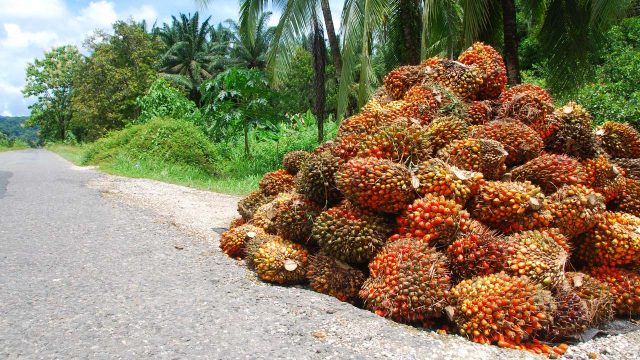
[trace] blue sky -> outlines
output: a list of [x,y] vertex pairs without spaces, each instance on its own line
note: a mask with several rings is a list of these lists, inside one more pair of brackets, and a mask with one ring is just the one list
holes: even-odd
[[[28,115],[31,99],[24,99],[20,91],[24,87],[25,66],[35,58],[42,57],[44,52],[56,46],[71,44],[81,47],[83,40],[96,29],[109,30],[113,22],[119,19],[147,20],[150,24],[157,20],[159,24],[168,21],[172,16],[181,12],[186,13],[199,10],[194,0],[78,0],[0,0],[0,115],[9,116]],[[238,9],[238,0],[212,0],[209,8],[201,11],[203,15],[211,16],[215,24],[230,18],[237,19]],[[334,21],[338,27],[342,1],[331,0]],[[271,22],[276,23],[279,15],[275,11]]]

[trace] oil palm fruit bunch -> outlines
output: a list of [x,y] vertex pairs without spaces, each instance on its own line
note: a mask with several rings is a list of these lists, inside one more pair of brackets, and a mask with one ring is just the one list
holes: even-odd
[[357,155],[360,149],[360,143],[362,135],[350,134],[348,135],[340,136],[335,138],[334,145],[330,150],[331,154],[342,159],[342,160],[347,161]]
[[624,187],[622,191],[614,201],[614,205],[617,210],[639,217],[640,217],[640,181],[633,179],[625,178],[624,183]]
[[605,202],[607,203],[616,198],[624,188],[624,178],[621,171],[602,154],[596,157],[597,158],[584,160],[582,163],[584,170],[584,183],[596,191],[602,194],[605,198]]
[[590,326],[595,327],[599,326],[611,320],[615,314],[613,309],[614,299],[607,285],[599,280],[584,273],[578,272],[566,272],[565,275],[569,288],[577,294],[585,303]]
[[403,165],[385,159],[369,158],[355,158],[342,165],[336,175],[336,183],[338,188],[350,202],[365,209],[388,213],[395,213],[403,209],[414,200],[416,193],[413,187],[411,172]]
[[477,65],[480,69],[483,76],[483,80],[476,97],[481,100],[490,100],[497,99],[504,90],[507,83],[506,68],[502,58],[498,52],[492,47],[480,42],[476,42],[459,56],[458,61],[464,64],[471,65]]
[[453,275],[458,279],[466,279],[478,276],[483,276],[502,271],[505,262],[506,246],[503,237],[495,231],[490,229],[478,221],[471,220],[468,229],[449,245],[446,252]]
[[507,245],[506,255],[505,271],[509,274],[516,276],[527,276],[531,280],[540,284],[547,288],[552,288],[561,283],[564,279],[564,267],[568,257],[566,249],[566,238],[555,229],[525,231],[513,234],[506,238]]
[[372,212],[358,208],[347,201],[343,201],[340,205],[329,209],[320,214],[315,221],[312,232],[312,237],[319,245],[321,250],[330,256],[354,265],[366,263],[372,258],[385,243],[394,228],[386,218]]
[[508,166],[520,165],[540,155],[544,146],[543,141],[537,133],[529,127],[519,121],[511,119],[503,119],[490,122],[481,127],[477,128],[472,132],[470,137],[480,139],[485,139],[498,141],[508,153],[505,163]]
[[574,254],[582,261],[587,264],[592,265],[622,266],[629,265],[640,265],[640,218],[627,213],[605,212],[598,220],[594,227],[590,230],[582,235],[576,243],[578,244],[578,251]]
[[420,65],[410,65],[406,66],[402,66],[393,70],[386,75],[383,81],[384,86],[388,94],[394,99],[401,99],[408,90],[415,85],[423,81],[426,74],[424,72],[424,66]]
[[622,169],[625,175],[625,177],[636,180],[640,180],[640,159],[619,158],[612,161],[615,165]]
[[362,139],[361,150],[357,155],[361,157],[372,157],[391,160],[391,161],[409,164],[419,162],[421,159],[428,158],[431,152],[430,144],[422,126],[414,120],[403,118],[387,126],[380,128],[377,132]]
[[629,124],[608,121],[597,128],[596,133],[601,147],[613,158],[640,158],[640,133]]
[[555,193],[549,197],[548,206],[553,218],[553,222],[551,226],[557,229],[568,238],[572,239],[577,236],[592,229],[599,220],[599,216],[603,214],[606,210],[604,199],[602,195],[583,185],[569,185],[561,188]]
[[360,113],[347,118],[342,121],[338,130],[338,137],[343,137],[349,135],[353,135],[362,136],[368,134],[374,133],[378,127],[391,122],[384,114],[384,110],[382,108],[376,111],[370,110],[366,110]]
[[374,91],[369,102],[371,103],[375,102],[378,106],[383,106],[387,104],[392,101],[393,101],[393,99],[389,93],[384,86],[385,85],[382,85]]
[[306,282],[306,275],[308,264],[308,252],[302,245],[285,240],[278,236],[270,235],[263,236],[258,236],[247,243],[247,264],[255,271],[259,278],[265,281],[285,285],[292,285]]
[[444,102],[443,97],[440,91],[433,87],[424,85],[416,85],[409,90],[405,95],[403,100],[400,106],[388,106],[387,116],[392,120],[404,117],[418,120],[421,124],[426,125],[430,123],[438,114]]
[[447,88],[460,98],[464,100],[474,100],[483,82],[483,75],[479,67],[475,64],[467,65],[460,62],[447,59],[437,59],[430,62],[425,68],[426,80],[431,81]]
[[594,133],[590,127],[586,127],[579,123],[562,123],[556,131],[545,139],[545,149],[549,152],[559,154],[565,154],[569,156],[583,160],[594,158],[598,152],[598,148],[596,138]]
[[241,216],[239,217],[237,217],[231,220],[229,227],[229,229],[232,229],[243,225],[247,222]]
[[242,258],[246,255],[245,248],[246,243],[259,235],[264,236],[266,234],[263,229],[249,224],[245,224],[228,230],[222,233],[220,240],[220,247],[223,252],[230,257],[235,258]]
[[429,194],[443,196],[445,199],[452,200],[463,206],[468,202],[469,198],[476,194],[480,186],[485,183],[484,177],[481,173],[463,170],[456,168],[437,158],[434,158],[421,162],[416,169],[415,178],[418,182],[417,193],[423,197]]
[[466,121],[454,116],[444,116],[436,119],[426,127],[426,134],[427,140],[431,148],[434,152],[439,150],[450,143],[452,141],[467,138],[469,129]]
[[465,120],[466,119],[470,125],[483,125],[491,121],[494,116],[494,112],[493,107],[490,101],[487,100],[483,101],[473,101],[468,104]]
[[332,296],[344,302],[355,303],[359,300],[358,294],[366,278],[365,274],[362,270],[356,269],[345,263],[322,253],[319,253],[310,257],[307,274],[310,286],[314,291]]
[[554,111],[552,99],[548,92],[541,87],[531,84],[521,84],[513,87],[505,91],[501,94],[501,99],[502,105],[499,112],[500,117],[516,119],[535,129],[544,127],[547,120],[547,115]]
[[275,220],[279,213],[278,209],[282,208],[283,205],[290,202],[294,195],[293,193],[280,193],[270,202],[261,206],[256,210],[252,219],[251,224],[261,228],[270,234],[276,234],[277,230],[275,224]]
[[284,169],[280,169],[273,172],[268,173],[263,176],[259,183],[260,190],[267,195],[276,195],[280,193],[289,191],[293,188],[294,184],[294,176],[289,173]]
[[571,289],[557,289],[552,292],[554,300],[555,309],[551,315],[553,320],[548,330],[543,334],[544,338],[551,341],[564,339],[582,334],[590,325],[589,310],[585,302]]
[[238,204],[237,210],[244,220],[248,222],[252,219],[256,210],[261,206],[273,200],[276,197],[272,195],[267,195],[260,191],[254,191],[239,201]]
[[451,284],[446,257],[421,240],[408,238],[387,244],[369,264],[370,277],[365,281],[360,292],[360,296],[363,300],[366,307],[380,316],[387,317],[399,322],[423,324],[431,319],[440,317],[446,301]]
[[437,153],[437,157],[447,162],[452,165],[465,170],[479,172],[488,180],[495,180],[500,179],[507,169],[505,163],[508,153],[499,142],[493,140],[479,139],[472,139],[468,139],[458,140],[454,141],[442,149]]
[[308,246],[315,218],[321,213],[321,207],[303,195],[293,193],[282,201],[276,202],[272,211],[275,213],[273,224],[276,233],[285,239],[300,243]]
[[511,171],[511,177],[512,181],[529,181],[538,186],[547,194],[551,194],[557,191],[561,187],[565,185],[575,185],[583,182],[584,172],[581,164],[577,160],[565,155],[551,154],[542,154],[542,155],[516,168]]
[[618,268],[604,266],[588,269],[588,273],[595,278],[601,281],[607,285],[614,299],[614,309],[619,316],[633,316],[640,315],[640,274],[634,271]]
[[454,201],[445,199],[443,196],[438,196],[427,194],[425,197],[417,199],[404,210],[397,220],[398,225],[397,234],[392,237],[392,241],[402,238],[414,238],[436,246],[448,246],[458,234],[465,231],[467,227],[469,219],[469,214],[458,204]]
[[341,194],[337,188],[335,182],[335,174],[344,161],[326,151],[319,154],[315,154],[309,157],[298,174],[295,181],[295,188],[297,192],[306,196],[321,206],[329,206],[338,202],[341,198]]
[[573,123],[582,125],[583,127],[590,128],[592,123],[592,117],[585,108],[578,104],[572,101],[570,101],[562,107],[555,110],[555,115],[564,123]]
[[498,273],[465,280],[453,287],[450,293],[449,304],[446,310],[448,316],[456,324],[460,334],[476,342],[486,344],[496,343],[504,347],[512,347],[532,339],[532,335],[536,332],[541,332],[547,329],[552,321],[551,316],[553,310],[553,299],[551,293],[526,277],[510,276],[504,273]]
[[286,171],[290,174],[295,176],[297,174],[304,163],[311,155],[309,152],[303,151],[293,151],[286,154],[283,158],[283,166]]

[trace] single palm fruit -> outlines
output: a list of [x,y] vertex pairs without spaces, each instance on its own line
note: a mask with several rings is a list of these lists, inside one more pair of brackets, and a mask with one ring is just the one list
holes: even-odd
[[640,159],[619,158],[611,161],[625,172],[625,177],[636,180],[640,180]]
[[437,157],[447,162],[452,165],[465,170],[483,173],[484,179],[493,180],[500,179],[506,170],[505,161],[508,155],[506,151],[499,142],[493,140],[479,139],[466,139],[462,140],[456,140],[436,153]]
[[479,67],[475,64],[467,65],[460,62],[447,59],[438,59],[425,66],[424,71],[426,75],[426,80],[439,84],[453,92],[455,95],[464,100],[474,100],[483,82],[483,75]]
[[568,285],[585,303],[590,327],[597,327],[611,320],[615,314],[613,309],[614,299],[607,285],[599,280],[581,272],[566,272],[565,275]]
[[499,111],[499,116],[505,118],[512,118],[518,120],[535,129],[544,127],[548,118],[546,117],[554,111],[552,99],[548,92],[541,87],[531,84],[521,84],[513,87],[502,93],[501,98],[502,105]]
[[456,324],[460,334],[476,342],[486,344],[495,343],[520,344],[532,339],[532,334],[546,330],[552,321],[551,314],[553,310],[553,299],[551,293],[540,285],[524,277],[510,276],[504,273],[498,273],[465,280],[456,285],[450,292],[449,305],[445,310],[450,319]]
[[341,198],[341,194],[337,188],[335,182],[335,174],[344,161],[326,151],[319,154],[315,154],[309,157],[298,174],[295,181],[295,187],[297,192],[306,196],[321,206],[329,206],[338,202]]
[[409,65],[407,66],[402,66],[393,70],[386,75],[383,81],[385,89],[390,96],[395,99],[401,99],[408,90],[415,85],[423,81],[425,77],[424,66],[420,65]]
[[237,209],[238,212],[246,222],[250,221],[253,217],[256,210],[261,206],[273,200],[276,197],[272,195],[267,195],[260,191],[254,191],[239,201]]
[[557,229],[568,238],[572,239],[581,234],[588,231],[594,227],[599,220],[599,216],[607,210],[602,195],[583,185],[569,185],[561,188],[549,198],[548,204],[548,208],[551,212],[553,219],[551,226]]
[[495,116],[493,107],[490,101],[484,100],[486,101],[473,101],[468,105],[465,120],[471,125],[483,125],[491,121]]
[[310,286],[315,291],[332,296],[344,302],[355,303],[358,301],[358,294],[366,278],[362,270],[356,269],[343,262],[321,253],[310,257],[307,274]]
[[625,177],[623,190],[613,202],[614,207],[618,210],[635,216],[640,217],[640,181],[632,179],[626,178]]
[[520,165],[540,155],[544,146],[543,142],[539,135],[529,127],[519,121],[511,119],[504,119],[490,122],[481,127],[475,129],[470,135],[471,138],[494,140],[499,142],[508,153],[505,163],[508,166]]
[[306,276],[308,264],[308,252],[302,245],[285,240],[278,236],[268,235],[264,237],[259,236],[247,243],[247,263],[251,269],[255,271],[259,278],[265,281],[285,285],[292,285],[306,282]]
[[308,152],[304,151],[293,151],[286,154],[283,158],[283,166],[286,171],[290,174],[295,176],[299,171],[304,162],[312,155]]
[[229,226],[229,229],[232,229],[243,225],[247,222],[241,217],[237,217],[233,219],[232,219]]
[[469,132],[468,125],[465,121],[454,116],[447,116],[443,117],[440,117],[436,119],[426,127],[427,140],[431,147],[432,151],[437,151],[447,145],[452,141],[467,138]]
[[551,194],[555,192],[564,185],[575,185],[583,182],[584,172],[581,164],[577,160],[565,155],[549,154],[542,154],[542,155],[516,168],[511,171],[512,181],[529,181],[538,186],[547,194]]
[[256,210],[250,224],[261,228],[270,234],[276,234],[277,230],[275,225],[275,221],[278,214],[278,209],[282,207],[286,203],[290,202],[293,197],[293,193],[280,193],[270,202],[261,206]]
[[395,213],[403,209],[415,199],[416,194],[412,184],[412,174],[404,165],[387,160],[368,157],[369,158],[355,158],[344,164],[336,174],[336,183],[338,188],[350,202],[365,209],[388,213]]
[[429,194],[434,195],[440,195],[449,200],[453,200],[460,205],[465,206],[469,199],[476,194],[480,186],[485,183],[484,177],[481,173],[463,170],[449,165],[442,160],[435,158],[421,162],[418,166],[415,176],[418,182],[417,192],[423,197]]
[[498,52],[492,47],[480,42],[476,42],[459,56],[458,61],[464,64],[470,65],[475,64],[480,68],[483,76],[483,81],[477,94],[477,98],[483,100],[490,100],[497,99],[504,90],[507,83],[506,68],[502,58]]
[[598,147],[594,133],[590,127],[586,127],[579,123],[561,123],[557,131],[550,135],[545,140],[545,147],[546,151],[557,154],[565,154],[569,156],[583,160],[592,158],[596,156]]
[[612,158],[640,158],[640,133],[629,124],[608,121],[598,127],[596,131],[600,145]]
[[585,174],[584,179],[585,184],[603,195],[606,203],[608,203],[617,197],[622,191],[624,187],[624,177],[621,171],[603,155],[601,155],[593,159],[587,159],[582,162]]
[[488,275],[494,273],[502,271],[505,263],[506,245],[502,236],[495,231],[490,229],[478,221],[471,221],[468,230],[459,236],[447,249],[446,253],[449,259],[450,267],[454,276],[458,279],[466,279],[478,276]]
[[446,257],[421,240],[407,238],[387,244],[369,264],[370,278],[365,281],[360,292],[360,296],[364,301],[365,307],[380,316],[389,318],[399,322],[410,323],[424,323],[431,319],[440,317],[445,304],[451,284]]
[[289,191],[293,189],[294,183],[294,176],[289,173],[283,169],[265,174],[259,183],[260,190],[267,195],[276,195],[280,193]]
[[292,194],[282,201],[274,203],[273,213],[274,211],[273,226],[276,233],[285,239],[306,245],[310,245],[311,233],[315,218],[320,214],[321,210],[320,206],[301,194]]
[[553,320],[548,330],[543,335],[546,340],[552,341],[556,341],[578,335],[584,332],[590,324],[589,310],[586,303],[571,289],[556,289],[553,293],[555,308],[551,315]]
[[640,274],[634,271],[618,268],[604,266],[588,269],[588,273],[595,278],[601,281],[607,285],[614,299],[614,308],[618,316],[624,317],[640,315]]
[[358,154],[359,157],[372,157],[389,160],[405,164],[416,163],[423,159],[428,158],[431,152],[430,145],[423,127],[415,121],[410,119],[401,119],[391,124],[381,128],[374,134],[368,136],[362,140],[360,152]]
[[627,265],[640,265],[640,218],[629,214],[623,213],[605,212],[598,220],[593,228],[582,235],[577,242],[578,248],[574,255],[580,260],[590,265],[624,266]]
[[397,233],[391,240],[396,240],[402,238],[414,238],[436,246],[446,246],[450,244],[458,234],[465,231],[468,225],[469,215],[461,206],[452,200],[448,200],[441,196],[436,196],[428,194],[424,197],[416,200],[410,205],[406,209],[397,219],[398,226]]
[[249,224],[245,224],[226,231],[221,235],[220,242],[220,247],[223,252],[230,257],[235,258],[244,258],[246,254],[245,251],[245,246],[248,241],[259,235],[264,235],[266,234],[263,229]]
[[340,205],[329,209],[320,214],[315,221],[312,232],[312,237],[320,246],[321,250],[328,255],[351,264],[360,264],[367,263],[385,243],[393,228],[387,219],[372,212],[358,208],[347,201],[343,201]]
[[506,238],[507,246],[505,271],[510,274],[516,276],[528,276],[531,280],[540,284],[547,288],[552,288],[561,283],[564,279],[564,267],[568,257],[566,239],[555,229],[548,229],[540,231],[536,230],[530,231],[525,231],[513,234]]

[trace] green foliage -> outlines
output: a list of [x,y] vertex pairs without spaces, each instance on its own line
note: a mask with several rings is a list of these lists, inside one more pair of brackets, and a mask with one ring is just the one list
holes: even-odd
[[136,100],[140,109],[140,115],[135,122],[138,123],[144,123],[156,117],[166,117],[176,119],[189,121],[200,126],[201,117],[200,110],[196,107],[195,103],[186,98],[181,92],[171,86],[166,79],[158,78],[151,86],[147,93]]
[[39,127],[29,127],[24,123],[30,118],[26,117],[6,117],[0,116],[0,131],[10,138],[18,138],[32,145],[36,145],[40,143],[38,136]]
[[155,118],[144,124],[132,125],[122,130],[111,133],[89,146],[84,154],[83,163],[88,164],[97,164],[111,161],[119,156],[125,156],[132,159],[138,160],[161,161],[173,164],[189,166],[209,174],[216,173],[216,164],[212,145],[202,131],[193,124],[185,121],[166,118]]
[[24,140],[16,138],[12,138],[0,131],[0,152],[4,151],[24,149],[30,147]]

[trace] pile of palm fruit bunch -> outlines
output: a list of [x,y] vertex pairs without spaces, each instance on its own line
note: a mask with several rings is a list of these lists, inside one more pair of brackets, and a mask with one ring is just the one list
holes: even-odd
[[284,156],[283,169],[264,175],[257,191],[238,202],[240,216],[221,237],[221,249],[229,256],[241,259],[265,282],[286,285],[303,285],[398,322],[455,333],[480,343],[530,351],[556,358],[587,329],[601,327],[616,316],[626,318],[640,315],[640,134],[627,124],[607,122],[593,129],[591,116],[581,105],[571,102],[556,108],[547,90],[529,83],[506,88],[506,72],[502,58],[494,48],[477,42],[455,60],[431,58],[416,66],[404,66],[390,72],[363,111],[342,121],[336,138],[319,146],[314,152],[295,151]]

